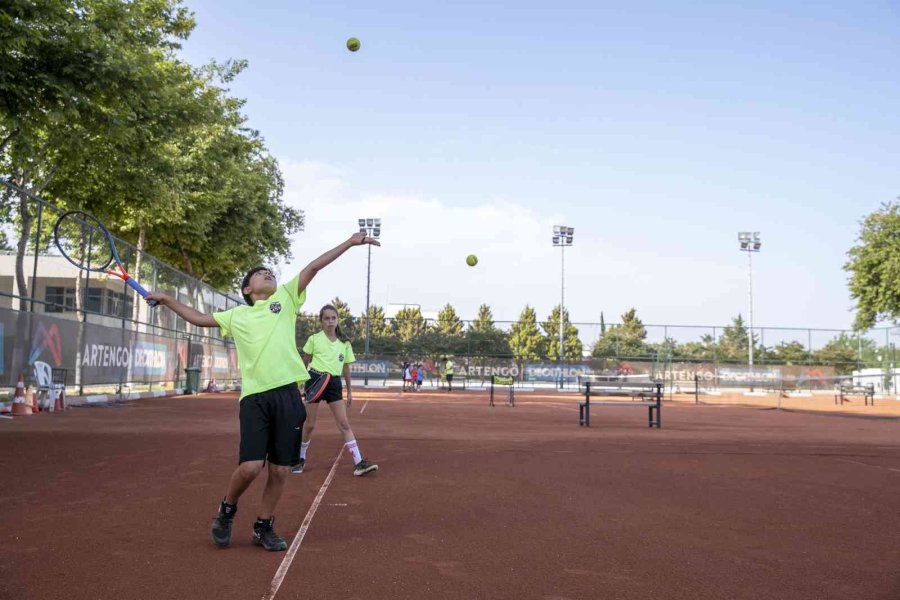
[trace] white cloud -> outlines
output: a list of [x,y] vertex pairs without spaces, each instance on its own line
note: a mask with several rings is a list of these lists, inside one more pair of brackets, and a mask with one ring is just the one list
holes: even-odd
[[[617,322],[624,311],[634,306],[645,323],[721,325],[746,307],[746,269],[732,254],[693,253],[683,247],[684,227],[675,227],[650,241],[642,230],[640,218],[618,224],[605,221],[599,208],[575,216],[555,212],[553,203],[540,211],[506,198],[487,199],[477,207],[450,204],[440,198],[359,189],[348,172],[324,163],[284,161],[282,165],[286,186],[285,201],[306,212],[306,230],[297,236],[293,247],[294,261],[281,267],[282,278],[291,276],[314,258],[354,233],[358,217],[379,217],[383,220],[382,247],[372,249],[371,303],[384,307],[389,304],[419,304],[425,313],[435,313],[449,301],[464,320],[474,318],[481,303],[490,304],[496,320],[515,320],[527,303],[536,308],[539,320],[545,318],[560,301],[561,252],[550,243],[554,223],[575,226],[575,246],[565,250],[566,306],[575,322],[597,323],[603,310],[607,323]],[[306,310],[311,313],[336,296],[349,303],[355,315],[364,312],[366,288],[366,248],[354,248],[319,275],[309,288]],[[589,344],[596,338],[595,327],[582,327],[582,339]],[[470,269],[464,260],[469,253],[477,254],[480,264]],[[671,247],[671,252],[659,253],[659,247]]]

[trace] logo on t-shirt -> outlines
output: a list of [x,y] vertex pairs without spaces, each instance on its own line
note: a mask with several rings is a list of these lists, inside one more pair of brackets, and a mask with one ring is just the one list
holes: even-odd
[[343,362],[344,360],[344,356],[341,352],[338,357],[339,362]]
[[278,302],[274,302],[270,304],[269,308],[271,312],[276,314],[280,313],[280,312],[282,308],[281,304]]

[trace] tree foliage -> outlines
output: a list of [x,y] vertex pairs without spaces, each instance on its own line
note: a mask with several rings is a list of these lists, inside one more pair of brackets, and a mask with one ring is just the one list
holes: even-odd
[[[559,360],[560,348],[560,306],[556,305],[542,326],[546,336],[544,346],[547,358],[554,360]],[[578,334],[578,329],[569,321],[569,313],[566,309],[563,313],[563,359],[578,361],[582,359],[583,346]]]
[[402,342],[411,342],[417,337],[425,333],[426,329],[426,323],[419,307],[404,307],[398,311],[391,322],[392,332],[399,337]]
[[606,327],[606,331],[600,335],[592,350],[592,356],[600,358],[605,357],[617,357],[636,358],[643,357],[649,353],[644,343],[648,333],[642,322],[637,316],[635,308],[631,308],[622,315],[622,324]]
[[[193,17],[179,0],[138,0],[114,3],[104,0],[46,0],[39,2],[12,0],[0,6],[0,170],[22,190],[41,194],[63,208],[80,208],[96,214],[115,233],[218,288],[227,290],[250,267],[290,257],[289,237],[302,228],[303,214],[281,202],[282,183],[278,165],[267,151],[260,135],[248,128],[241,112],[243,101],[229,96],[227,85],[245,68],[243,60],[194,67],[182,61],[175,52],[195,27]],[[14,219],[18,230],[17,283],[19,295],[28,296],[21,262],[31,236],[35,205],[23,194],[6,200],[19,204]]]
[[470,330],[478,332],[489,332],[496,329],[492,312],[490,306],[486,304],[482,304],[479,308],[476,318],[471,324]]
[[544,354],[544,337],[537,325],[535,309],[530,306],[526,306],[519,318],[510,328],[509,345],[512,355],[519,360],[537,360]]
[[448,336],[461,336],[463,329],[463,324],[452,305],[448,302],[438,314],[437,326],[437,330],[441,335]]
[[848,251],[849,260],[843,268],[850,273],[849,286],[851,296],[856,302],[855,329],[862,330],[871,328],[879,321],[891,319],[896,323],[900,317],[900,201],[885,204],[863,220],[857,244]]

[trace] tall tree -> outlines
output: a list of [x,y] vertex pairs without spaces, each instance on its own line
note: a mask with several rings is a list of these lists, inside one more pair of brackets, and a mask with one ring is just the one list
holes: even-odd
[[701,336],[700,341],[693,341],[675,345],[672,349],[672,356],[676,359],[683,359],[691,361],[713,361],[716,357],[716,340],[712,334],[705,334]]
[[[748,346],[749,340],[749,331],[740,313],[732,321],[732,325],[724,327],[723,332],[717,343],[718,359],[726,359],[744,361],[748,359],[749,350]],[[753,336],[754,352],[759,348],[757,335],[754,332]]]
[[[135,0],[129,3],[100,0],[59,0],[35,3],[13,0],[0,9],[0,141],[2,169],[26,192],[41,192],[57,204],[92,211],[118,234],[195,277],[222,289],[230,289],[248,267],[290,257],[290,236],[302,228],[303,213],[283,204],[281,174],[258,133],[248,128],[241,112],[244,101],[229,96],[227,86],[245,67],[245,61],[233,61],[196,68],[181,61],[175,52],[194,27],[193,17],[177,0]],[[19,196],[17,281],[20,295],[28,295],[22,264],[36,204]],[[131,262],[130,269],[140,277],[142,264]]]
[[646,358],[648,351],[645,345],[647,334],[646,329],[637,315],[635,308],[631,308],[622,315],[622,324],[608,327],[605,333],[599,337],[592,350],[592,356],[599,357]]
[[463,324],[452,305],[448,302],[438,314],[437,325],[437,329],[439,333],[445,336],[460,336],[463,330]]
[[480,305],[476,319],[471,323],[471,330],[479,332],[489,332],[495,329],[495,326],[492,311],[489,305],[485,304]]
[[392,330],[400,339],[402,342],[409,343],[426,332],[426,324],[419,307],[405,307],[400,309],[391,322]]
[[29,193],[41,193],[62,170],[81,170],[87,180],[93,171],[81,168],[84,158],[95,156],[90,150],[99,139],[125,138],[135,129],[131,100],[139,100],[151,65],[187,37],[194,25],[189,13],[174,0],[148,0],[116,3],[99,0],[62,0],[39,2],[9,0],[0,11],[0,168],[23,191],[17,194],[19,234],[16,265],[16,282],[20,297],[28,296],[23,262],[37,205],[28,199]]
[[537,324],[535,309],[526,305],[517,322],[510,327],[509,346],[513,356],[519,361],[540,359],[544,352],[544,338]]
[[479,307],[476,319],[472,322],[467,332],[469,344],[469,350],[474,356],[485,357],[500,357],[509,356],[510,352],[509,345],[509,337],[506,333],[495,326],[492,311],[489,305],[483,304]]
[[854,325],[859,330],[871,328],[879,321],[891,319],[896,323],[900,316],[900,202],[884,203],[881,208],[863,219],[857,245],[848,251],[849,260],[843,268],[850,273],[849,285],[851,296],[857,303],[857,312]]
[[[375,305],[370,305],[368,315],[370,322],[370,335],[381,336],[387,336],[392,334],[391,326],[386,321],[385,314],[382,307]],[[366,314],[362,313],[360,320],[361,335],[365,335],[365,326]]]
[[[578,329],[569,321],[569,311],[563,310],[563,356],[565,360],[578,361],[582,359],[583,346],[578,336]],[[559,338],[560,324],[560,306],[556,305],[542,326],[545,333],[545,347],[547,357],[552,360],[558,360],[560,342]]]
[[[401,351],[401,343],[398,336],[394,333],[390,324],[386,321],[384,311],[380,306],[370,305],[369,309],[370,329],[369,335],[370,341],[369,347],[370,355],[392,355]],[[362,313],[358,321],[358,330],[359,348],[358,354],[362,355],[365,345],[366,327],[366,314]]]
[[799,341],[786,342],[782,341],[770,350],[763,348],[766,361],[787,365],[795,365],[807,363],[810,359],[811,355],[807,348]]
[[856,335],[852,335],[842,332],[814,353],[815,360],[820,364],[833,365],[838,375],[848,375],[862,363],[866,355],[875,354],[875,343],[870,339]]

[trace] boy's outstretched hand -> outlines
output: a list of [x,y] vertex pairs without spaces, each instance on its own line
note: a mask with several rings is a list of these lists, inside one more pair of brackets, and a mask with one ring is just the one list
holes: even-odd
[[360,245],[369,244],[377,246],[381,245],[379,241],[375,238],[369,237],[364,233],[358,232],[352,235],[349,240],[352,245]]
[[155,301],[160,305],[166,305],[172,298],[164,293],[158,292],[151,292],[144,298],[149,304],[151,301]]

